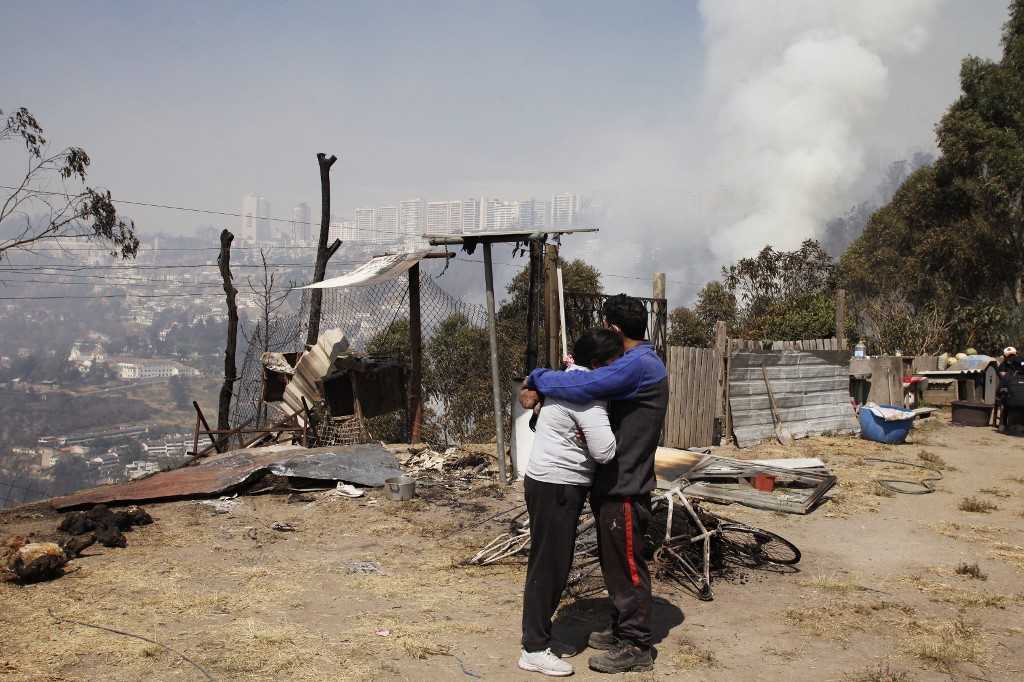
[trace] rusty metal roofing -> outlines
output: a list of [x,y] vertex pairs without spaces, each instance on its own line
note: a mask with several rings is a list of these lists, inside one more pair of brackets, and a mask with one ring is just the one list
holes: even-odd
[[64,497],[55,498],[49,502],[55,509],[62,510],[99,503],[138,503],[194,497],[204,497],[224,494],[267,473],[283,476],[327,480],[339,480],[375,487],[383,486],[385,478],[400,475],[401,470],[393,454],[376,444],[366,444],[308,449],[285,446],[237,450],[213,456],[196,465],[159,473],[142,479],[80,491]]

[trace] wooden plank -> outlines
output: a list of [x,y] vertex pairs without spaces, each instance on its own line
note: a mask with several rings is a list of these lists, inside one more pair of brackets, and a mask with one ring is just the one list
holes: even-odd
[[676,441],[676,428],[675,409],[678,402],[681,388],[680,383],[680,379],[675,369],[676,359],[680,351],[679,347],[671,346],[666,349],[666,360],[669,384],[669,401],[664,428],[665,432],[664,437],[665,442],[670,445],[674,445]]
[[682,347],[676,357],[676,376],[679,377],[679,385],[680,393],[675,405],[676,435],[676,441],[681,446],[685,446],[686,438],[686,432],[685,413],[683,403],[687,390],[689,389],[688,380],[686,376],[686,349]]
[[705,413],[704,407],[703,392],[705,385],[705,353],[702,349],[694,353],[694,382],[693,387],[695,402],[692,418],[692,434],[691,447],[706,444],[701,442],[703,429],[703,420]]
[[[694,410],[692,405],[683,405],[683,422],[684,426],[683,441],[686,447],[690,447],[694,439],[694,426],[695,428]],[[695,376],[694,367],[696,356],[694,349],[688,349],[684,360],[687,391],[688,395],[693,396],[692,392],[695,381]]]

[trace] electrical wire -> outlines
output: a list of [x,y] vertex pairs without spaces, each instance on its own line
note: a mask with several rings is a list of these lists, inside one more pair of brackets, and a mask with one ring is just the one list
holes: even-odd
[[[202,209],[172,205],[111,198],[113,203],[137,206],[181,211],[194,213],[243,218],[251,218],[255,220],[264,220],[274,222],[283,222],[291,224],[295,222],[292,218],[283,218],[267,216],[258,216],[211,209]],[[12,186],[0,185],[0,189],[5,189],[17,191],[22,190],[29,194],[61,196],[69,199],[73,196],[65,192],[48,191],[22,188]],[[400,236],[404,236],[405,232],[397,230],[380,230],[372,228],[360,228],[353,226],[349,229],[377,234],[384,234]]]

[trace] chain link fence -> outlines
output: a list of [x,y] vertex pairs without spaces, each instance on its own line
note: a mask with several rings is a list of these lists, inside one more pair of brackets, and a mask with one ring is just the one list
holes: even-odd
[[[437,449],[463,443],[491,442],[495,436],[486,309],[451,296],[424,272],[420,277],[420,298],[423,366],[422,373],[424,412],[422,439]],[[320,331],[337,328],[345,334],[352,350],[375,358],[393,360],[410,366],[408,278],[402,277],[375,285],[323,290]],[[241,364],[232,411],[232,427],[250,424],[268,425],[287,416],[274,405],[263,404],[261,355],[263,351],[290,352],[303,350],[308,324],[308,292],[296,313],[272,319],[266,331],[261,321],[251,333],[245,358]],[[339,444],[366,440],[403,441],[408,436],[405,411],[367,420],[363,430],[350,424],[322,420],[317,435],[326,444],[335,433]],[[521,370],[526,331],[515,320],[498,320],[500,382],[507,436],[510,422],[510,406],[517,373]]]

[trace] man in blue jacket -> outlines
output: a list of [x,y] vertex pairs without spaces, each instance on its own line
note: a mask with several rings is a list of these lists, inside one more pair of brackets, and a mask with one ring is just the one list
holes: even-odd
[[609,416],[618,446],[613,460],[598,467],[589,499],[598,528],[598,548],[603,576],[613,607],[612,628],[591,634],[589,645],[607,652],[589,659],[590,668],[602,672],[615,673],[653,670],[650,623],[651,579],[645,556],[644,538],[651,516],[651,492],[655,487],[654,455],[660,439],[668,401],[667,372],[663,362],[646,340],[647,313],[642,301],[622,294],[608,298],[603,309],[605,325],[623,334],[625,354],[610,365],[587,372],[565,372],[541,369],[533,370],[519,398],[524,407],[530,408],[544,395],[578,403],[609,399]]

